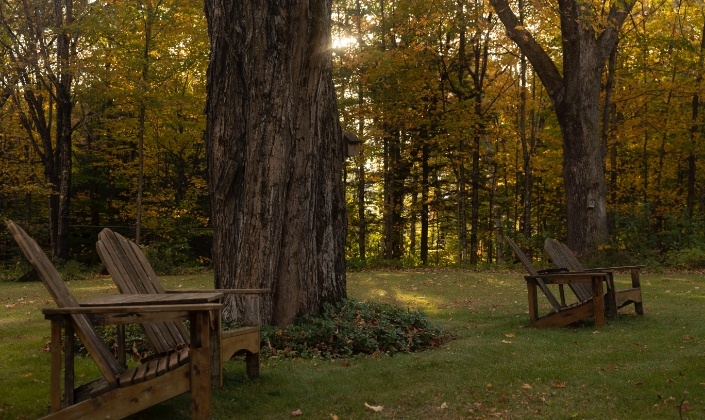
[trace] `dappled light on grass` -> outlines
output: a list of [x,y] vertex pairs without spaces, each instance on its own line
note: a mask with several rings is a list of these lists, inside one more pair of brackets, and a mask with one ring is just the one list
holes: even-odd
[[[393,304],[405,310],[422,310],[432,322],[453,333],[456,339],[428,351],[390,356],[379,354],[329,360],[313,359],[263,358],[261,379],[248,381],[242,363],[226,362],[225,388],[214,390],[214,418],[231,418],[234,412],[241,419],[286,418],[299,408],[306,418],[369,418],[593,418],[597,419],[626,418],[705,418],[705,384],[700,367],[705,354],[705,325],[703,321],[705,277],[701,275],[645,274],[642,279],[646,315],[637,317],[631,307],[622,309],[620,319],[596,330],[591,321],[566,328],[542,329],[524,328],[528,322],[526,288],[522,272],[492,273],[435,269],[397,272],[357,272],[348,274],[348,295],[356,300]],[[0,355],[0,395],[12,395],[12,390],[23,389],[22,396],[12,397],[10,418],[36,418],[45,413],[43,405],[48,401],[48,353],[41,351],[49,337],[49,323],[43,319],[39,308],[54,305],[41,284],[0,283],[2,304],[19,303],[13,308],[0,307],[0,323],[9,318],[13,324],[0,324]],[[168,288],[210,288],[213,283],[212,275],[162,277]],[[72,280],[69,287],[87,296],[105,293],[112,282],[108,279]],[[162,404],[146,415],[177,417],[188,412],[188,397]],[[91,360],[78,358],[81,369],[94,369]],[[621,273],[616,279],[619,284],[629,284],[629,276]],[[378,413],[366,408],[364,404],[385,407]],[[11,403],[0,396],[0,409]]]

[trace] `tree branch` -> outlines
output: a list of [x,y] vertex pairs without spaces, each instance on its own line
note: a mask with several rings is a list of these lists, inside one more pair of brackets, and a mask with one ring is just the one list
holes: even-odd
[[510,8],[507,0],[489,0],[506,29],[508,37],[516,43],[524,54],[528,58],[548,92],[554,102],[558,101],[563,85],[563,79],[555,64],[538,42],[534,38],[520,23],[516,15]]
[[631,12],[636,0],[625,0],[623,1],[615,1],[612,5],[609,14],[606,27],[598,39],[600,50],[603,55],[603,60],[606,60],[608,56],[618,41],[619,30],[622,26],[626,18]]

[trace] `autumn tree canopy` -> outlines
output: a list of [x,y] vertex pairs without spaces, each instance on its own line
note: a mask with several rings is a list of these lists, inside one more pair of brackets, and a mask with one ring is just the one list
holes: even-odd
[[[705,191],[702,94],[705,11],[699,2],[687,2],[507,1],[508,10],[478,1],[334,0],[329,47],[340,125],[362,140],[360,153],[345,159],[340,171],[347,209],[346,259],[348,267],[503,264],[507,252],[500,237],[508,234],[539,256],[544,237],[569,238],[585,226],[568,219],[573,196],[583,208],[590,208],[591,187],[596,209],[604,212],[602,256],[629,262],[690,266],[702,265],[705,239]],[[94,264],[93,244],[101,226],[111,226],[134,238],[140,225],[142,243],[162,271],[185,264],[212,264],[213,225],[206,170],[206,72],[210,51],[203,4],[195,1],[73,1],[71,24],[66,19],[66,0],[28,0],[0,5],[0,50],[0,216],[20,220],[48,250],[59,237],[56,201],[68,198],[66,249],[68,258]],[[60,167],[67,118],[59,112],[59,79],[70,82],[71,162],[68,190],[52,167]],[[569,80],[586,79],[588,70],[594,75],[589,113],[561,102]],[[576,193],[564,169],[576,151],[590,159],[595,178]],[[564,126],[573,119],[589,129],[591,142],[581,149],[568,147]],[[588,68],[565,54],[568,46],[597,41],[601,46]],[[297,66],[272,72],[256,81],[273,89],[292,83]],[[541,49],[539,61],[517,44],[527,32]],[[68,39],[69,66],[60,58],[59,38]],[[2,246],[0,260],[11,261],[15,256],[10,246]],[[506,11],[511,10],[521,25],[505,25]],[[45,17],[26,16],[23,4]],[[53,5],[63,5],[60,23]],[[576,19],[565,25],[569,10]],[[542,70],[542,63],[552,63],[553,69]]]

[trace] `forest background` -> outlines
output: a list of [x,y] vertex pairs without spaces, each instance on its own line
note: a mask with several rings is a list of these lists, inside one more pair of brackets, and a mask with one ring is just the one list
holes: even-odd
[[[342,128],[360,138],[360,152],[346,159],[344,174],[348,215],[347,258],[349,268],[429,265],[483,267],[512,261],[500,237],[507,234],[538,254],[545,237],[565,238],[565,194],[563,189],[561,136],[551,102],[536,75],[505,31],[488,2],[477,0],[334,0],[332,53]],[[164,0],[14,0],[0,4],[0,217],[16,220],[51,251],[53,257],[80,266],[98,263],[94,245],[98,231],[107,226],[144,244],[158,271],[210,263],[211,239],[204,134],[208,37],[202,1]],[[702,103],[705,38],[705,5],[698,1],[639,1],[624,25],[603,77],[601,133],[606,177],[610,240],[596,257],[607,263],[635,262],[679,268],[705,267],[705,187]],[[560,54],[561,41],[556,2],[524,0],[517,4],[525,23],[549,54]],[[0,235],[0,261],[11,264],[20,258],[8,235]],[[593,11],[599,15],[602,2],[593,1]]]

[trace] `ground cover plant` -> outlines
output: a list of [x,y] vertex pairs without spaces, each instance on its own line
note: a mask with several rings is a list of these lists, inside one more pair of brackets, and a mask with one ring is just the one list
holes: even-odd
[[314,317],[310,316],[297,318],[294,323],[283,328],[263,327],[262,334],[263,354],[273,357],[334,358],[348,357],[366,354],[370,355],[377,354],[393,355],[399,353],[416,352],[438,347],[452,339],[452,335],[436,325],[429,323],[424,313],[418,310],[405,309],[398,306],[370,301],[362,302],[349,298],[336,304],[325,304],[322,315]]
[[[406,310],[422,310],[432,322],[452,333],[456,338],[433,350],[389,355],[382,353],[344,358],[295,358],[278,356],[263,358],[261,379],[248,380],[241,360],[226,363],[225,387],[214,391],[213,416],[221,419],[304,418],[319,419],[400,418],[605,418],[705,418],[705,326],[702,321],[705,308],[705,276],[701,274],[647,273],[642,276],[646,315],[638,318],[631,309],[623,309],[621,319],[597,330],[590,322],[570,329],[524,329],[528,319],[523,273],[438,270],[349,273],[348,294],[358,301],[395,305]],[[54,305],[41,283],[0,282],[0,418],[36,418],[45,413],[49,397],[49,354],[44,350],[49,338],[49,323],[42,318],[40,308]],[[134,418],[188,418],[188,398],[183,395],[144,412]],[[117,291],[108,278],[97,278],[69,281],[69,287],[78,299]],[[205,275],[163,277],[166,288],[208,287],[213,277]],[[77,360],[78,380],[93,378],[96,373],[90,359]],[[616,281],[627,285],[627,275],[619,275]]]

